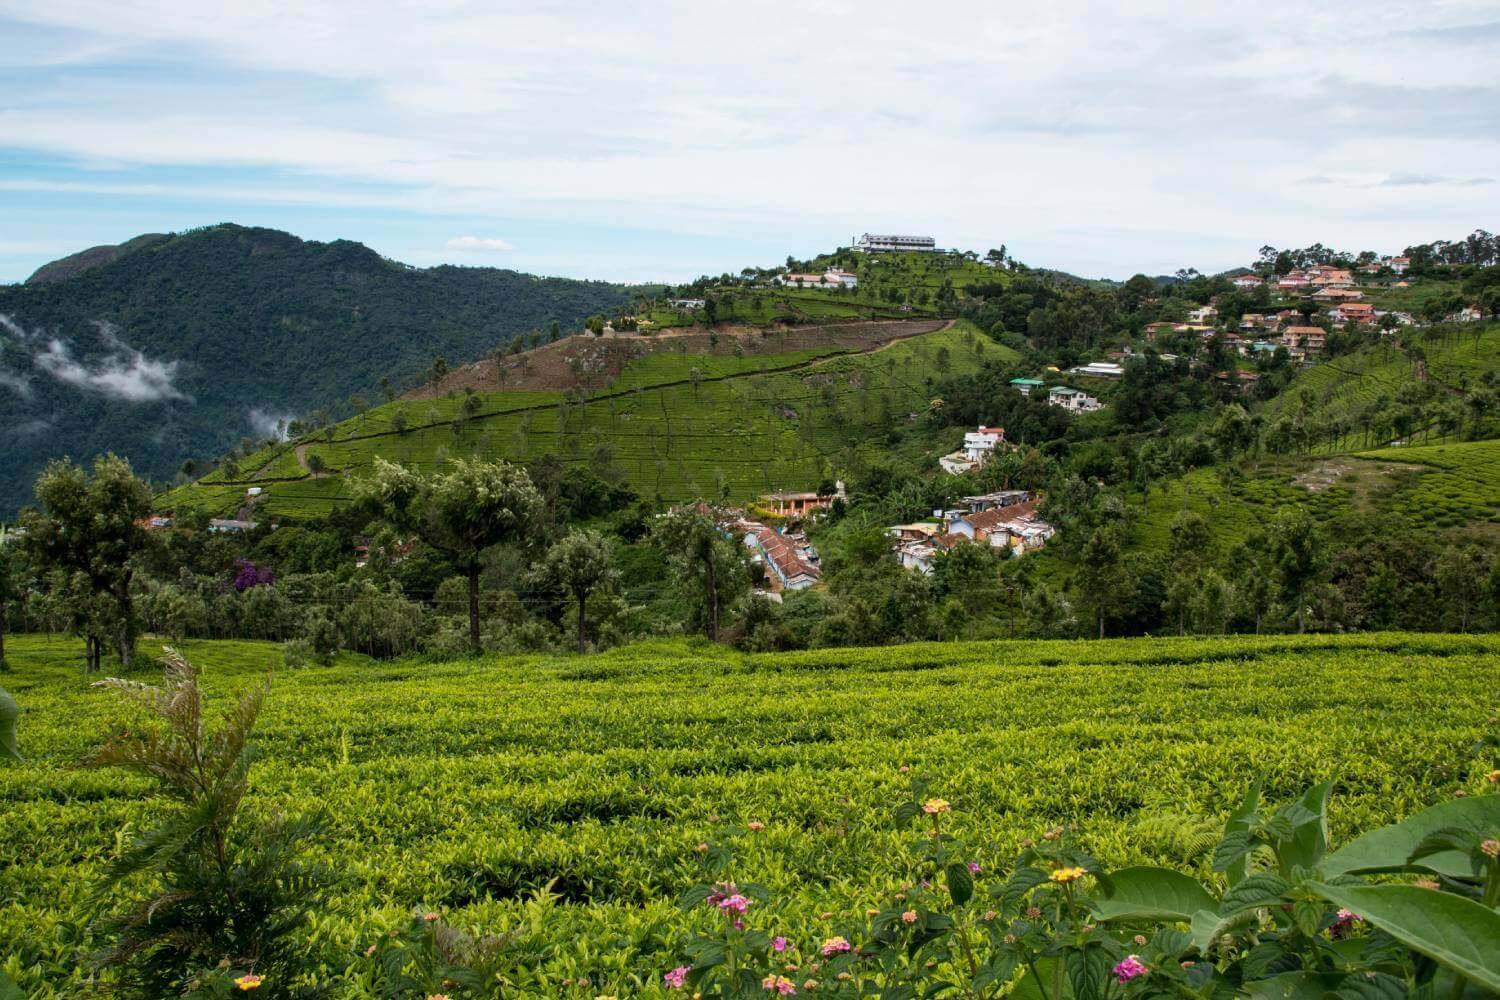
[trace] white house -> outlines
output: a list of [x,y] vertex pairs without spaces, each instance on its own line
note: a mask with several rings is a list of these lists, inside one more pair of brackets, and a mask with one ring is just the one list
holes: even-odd
[[668,299],[668,304],[675,308],[687,310],[699,310],[704,308],[706,304],[706,300],[702,298],[676,298],[672,299]]
[[997,446],[1003,443],[1005,432],[1003,428],[992,428],[981,425],[976,431],[966,433],[961,449],[939,458],[940,467],[946,472],[952,475],[964,474],[980,467],[986,462]]
[[1191,311],[1187,314],[1189,323],[1200,324],[1211,323],[1215,321],[1219,315],[1218,311],[1214,306],[1208,305]]
[[1403,274],[1410,268],[1410,258],[1403,256],[1399,256],[1390,258],[1388,264],[1392,271],[1397,274]]
[[1238,288],[1247,290],[1259,287],[1263,284],[1263,279],[1259,276],[1255,274],[1244,274],[1235,277],[1231,282]]
[[839,269],[830,269],[825,272],[824,278],[830,282],[848,288],[855,288],[858,284],[858,276],[853,272],[844,271]]
[[1073,413],[1084,413],[1096,411],[1102,408],[1098,400],[1080,390],[1060,386],[1049,389],[1048,400],[1049,405],[1058,406]]

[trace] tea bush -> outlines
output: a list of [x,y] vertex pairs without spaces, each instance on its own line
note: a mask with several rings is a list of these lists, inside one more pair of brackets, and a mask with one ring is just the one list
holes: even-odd
[[[306,844],[305,863],[329,869],[333,880],[284,966],[344,997],[466,995],[471,970],[501,971],[512,996],[666,995],[663,975],[686,962],[688,942],[723,930],[705,906],[677,906],[724,844],[733,844],[733,879],[766,888],[755,926],[805,954],[838,935],[856,944],[913,878],[911,822],[892,811],[918,773],[956,806],[943,824],[983,872],[985,892],[1043,832],[1058,827],[1106,873],[1141,864],[1181,867],[1218,900],[1228,885],[1208,852],[1255,776],[1265,770],[1264,801],[1283,804],[1329,778],[1328,835],[1333,845],[1484,784],[1494,764],[1487,740],[1500,684],[1500,637],[1399,634],[948,644],[747,655],[699,642],[646,642],[590,657],[522,655],[447,662],[373,661],[344,652],[331,664],[278,670],[253,738],[248,802],[259,815],[324,815],[324,829]],[[139,885],[98,892],[106,868],[135,832],[155,826],[161,809],[146,779],[73,768],[126,718],[77,674],[74,643],[25,635],[11,642],[6,686],[21,707],[20,762],[0,769],[0,969],[32,997],[77,996],[90,976],[82,957],[107,947],[92,921],[130,902]],[[213,707],[282,662],[276,643],[184,642]],[[275,996],[297,984],[266,981],[259,996]],[[391,962],[391,947],[404,948],[413,962]]]

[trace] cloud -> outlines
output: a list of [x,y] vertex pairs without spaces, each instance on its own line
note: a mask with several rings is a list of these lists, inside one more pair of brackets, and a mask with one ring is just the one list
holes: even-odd
[[1393,173],[1378,183],[1381,187],[1415,187],[1443,185],[1475,186],[1495,183],[1494,178],[1484,177],[1461,178],[1431,174],[1403,173]]
[[68,344],[54,337],[32,358],[36,367],[57,381],[112,398],[139,403],[190,398],[173,385],[179,363],[155,361],[121,341],[110,324],[96,323],[101,343],[110,351],[98,360],[86,363],[75,359]]
[[473,236],[460,236],[449,239],[445,245],[446,250],[461,252],[510,252],[516,249],[513,245],[504,240],[496,238],[484,238]]
[[287,425],[296,417],[292,414],[271,412],[258,408],[251,408],[247,415],[252,430],[261,438],[283,441],[287,440]]
[[31,391],[29,383],[25,378],[6,371],[0,371],[0,386],[13,391],[24,398],[29,397]]
[[[940,18],[915,23],[900,0],[815,0],[794,20],[745,17],[743,7],[698,0],[661,0],[651,16],[604,0],[535,5],[370,3],[370,16],[351,20],[341,5],[210,5],[180,0],[60,0],[45,4],[0,0],[0,36],[25,26],[47,43],[10,47],[0,146],[22,152],[0,186],[0,212],[59,194],[112,191],[157,210],[214,221],[265,205],[321,205],[320,232],[362,238],[398,213],[425,221],[420,235],[407,226],[398,245],[434,254],[501,254],[508,241],[449,233],[503,231],[525,246],[529,267],[560,232],[574,253],[608,250],[616,268],[658,266],[687,242],[642,244],[642,231],[711,236],[720,248],[703,270],[738,269],[746,245],[810,252],[866,228],[932,231],[943,245],[1008,245],[1030,263],[1127,275],[1157,254],[1180,252],[1152,235],[1195,230],[1216,236],[1215,254],[1240,254],[1265,242],[1397,247],[1469,228],[1500,212],[1500,186],[1475,183],[1377,185],[1383,177],[1447,176],[1459,164],[1500,163],[1500,92],[1491,67],[1494,0],[1453,0],[1412,13],[1400,0],[1368,0],[1358,15],[1287,0],[1264,0],[1250,20],[1230,5],[1070,0],[1017,18],[1001,4],[955,0]],[[1054,234],[1106,218],[1140,234],[1111,244],[1061,243]],[[34,233],[6,232],[18,243],[54,232],[40,215]],[[758,60],[724,60],[723,38]],[[1316,189],[1297,183],[1308,175],[1333,179]],[[557,59],[560,38],[579,58]],[[1200,259],[1209,268],[1244,262]]]

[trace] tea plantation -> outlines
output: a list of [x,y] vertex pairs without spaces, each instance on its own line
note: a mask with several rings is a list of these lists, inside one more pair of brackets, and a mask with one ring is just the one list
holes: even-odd
[[[877,898],[907,880],[897,850],[910,836],[892,812],[914,772],[953,804],[952,827],[979,845],[979,883],[1008,865],[1021,841],[1064,824],[1105,864],[1164,862],[1214,880],[1201,845],[1261,770],[1269,799],[1284,799],[1323,777],[1335,780],[1330,823],[1333,843],[1479,785],[1500,684],[1500,636],[1370,635],[954,644],[750,656],[689,641],[630,646],[592,657],[517,657],[441,663],[343,658],[332,666],[282,670],[278,646],[248,642],[187,642],[182,651],[200,667],[213,705],[278,667],[256,734],[248,804],[253,814],[323,812],[328,824],[310,851],[334,873],[331,896],[305,931],[310,964],[339,997],[377,996],[366,948],[422,910],[469,930],[507,934],[518,996],[658,996],[684,934],[712,915],[678,909],[677,894],[704,877],[700,843],[736,841],[735,877],[767,886],[776,896],[756,917],[801,948],[851,930]],[[19,741],[27,762],[0,768],[0,962],[27,996],[71,997],[83,992],[99,876],[125,836],[161,815],[143,780],[72,767],[109,732],[136,723],[117,699],[79,676],[74,642],[26,635],[10,643],[11,672],[0,678],[23,708]]]

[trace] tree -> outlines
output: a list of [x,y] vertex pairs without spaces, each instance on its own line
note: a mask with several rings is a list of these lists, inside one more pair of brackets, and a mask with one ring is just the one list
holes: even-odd
[[5,639],[8,626],[8,612],[9,604],[17,595],[17,582],[18,570],[15,552],[11,546],[0,540],[0,670],[4,670],[6,666]]
[[1099,639],[1105,638],[1105,624],[1108,617],[1121,611],[1129,604],[1133,590],[1133,583],[1125,567],[1120,525],[1111,523],[1101,526],[1095,530],[1084,547],[1078,577],[1078,587],[1086,603],[1094,609]]
[[1299,508],[1282,509],[1273,523],[1269,535],[1269,560],[1276,582],[1279,599],[1289,609],[1294,609],[1299,634],[1306,632],[1306,610],[1327,567],[1328,559],[1317,524],[1308,512]]
[[717,641],[722,617],[727,607],[748,590],[749,582],[740,549],[722,536],[712,519],[705,512],[693,507],[686,507],[671,512],[661,517],[652,528],[652,540],[677,566],[683,578],[701,593],[700,611],[708,639]]
[[138,627],[131,592],[136,556],[147,548],[150,538],[140,523],[151,513],[152,494],[148,485],[134,474],[128,462],[111,454],[96,458],[92,474],[68,460],[52,461],[35,482],[35,495],[41,506],[22,511],[23,544],[32,564],[42,569],[56,569],[66,576],[74,596],[73,617],[75,628],[86,641],[86,670],[93,673],[101,667],[103,635],[110,633],[124,667],[131,664]]
[[550,548],[545,557],[544,572],[562,588],[568,591],[577,603],[578,615],[576,640],[578,652],[586,652],[587,604],[589,596],[600,589],[612,587],[618,576],[612,565],[608,540],[598,532],[574,529]]
[[988,610],[998,606],[1001,596],[1000,561],[994,550],[985,543],[957,544],[950,551],[935,562],[933,577],[939,593],[956,602],[962,613],[962,620],[966,638],[972,640],[977,621]]
[[506,462],[454,459],[448,471],[426,476],[376,457],[374,478],[366,487],[365,494],[377,502],[387,520],[398,530],[410,532],[441,554],[468,579],[470,646],[477,651],[480,647],[479,578],[483,551],[496,544],[524,541],[540,523],[545,508],[543,499],[524,469]]

